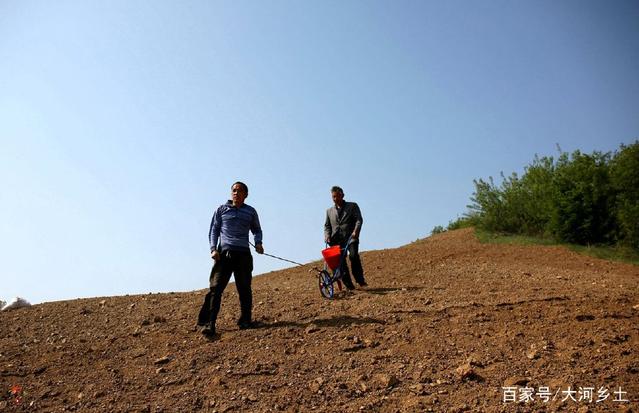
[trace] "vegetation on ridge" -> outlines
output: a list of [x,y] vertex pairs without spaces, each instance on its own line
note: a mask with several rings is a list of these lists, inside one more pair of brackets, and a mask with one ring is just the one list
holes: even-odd
[[[462,217],[448,224],[447,230],[473,226],[479,230],[494,233],[529,236],[561,243],[567,243],[588,246],[611,246],[621,251],[632,250],[639,251],[639,140],[630,145],[622,145],[613,154],[596,151],[588,155],[577,150],[571,154],[560,151],[558,158],[535,156],[531,164],[525,167],[523,175],[519,177],[516,173],[506,176],[502,173],[502,181],[500,185],[495,184],[493,178],[474,180],[475,189],[468,212]],[[437,233],[446,230],[441,226],[436,226],[432,232]]]

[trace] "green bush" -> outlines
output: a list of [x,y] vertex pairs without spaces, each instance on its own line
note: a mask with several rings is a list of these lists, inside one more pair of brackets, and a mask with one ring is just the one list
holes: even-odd
[[610,166],[610,178],[616,194],[616,205],[617,219],[619,224],[620,236],[622,243],[639,250],[639,141],[635,141],[635,143],[629,146],[622,145],[619,151],[612,160]]
[[555,173],[555,164],[552,157],[546,157],[540,158],[536,155],[532,164],[525,168],[525,173],[522,178],[521,186],[524,199],[521,203],[523,211],[523,221],[521,233],[524,234],[538,236],[549,236],[549,224],[554,208],[553,200],[555,195],[555,186],[549,185]]
[[443,226],[439,225],[433,228],[431,232],[431,235],[434,235],[442,233],[446,231],[446,230]]
[[450,221],[447,227],[447,230],[454,230],[464,228],[473,227],[477,225],[477,221],[474,215],[470,214],[471,215],[467,214],[462,217],[460,217],[453,221]]
[[473,181],[476,189],[471,199],[472,203],[469,208],[476,216],[477,226],[484,230],[516,234],[546,235],[553,205],[553,188],[550,184],[554,171],[553,158],[541,158],[535,157],[533,163],[525,168],[525,174],[520,178],[514,173],[507,177],[502,174],[502,185],[497,188],[491,176],[487,182],[481,179]]
[[553,211],[550,223],[550,231],[561,241],[585,245],[590,244],[614,243],[617,238],[616,217],[614,213],[614,193],[609,176],[609,168],[610,154],[595,152],[591,155],[583,154],[576,150],[570,159],[565,153],[560,156],[553,178],[550,185],[554,186]]
[[521,177],[514,173],[508,176],[501,174],[502,181],[498,187],[491,178],[474,180],[475,190],[468,207],[470,212],[463,218],[449,224],[448,229],[471,225],[487,231],[543,237],[552,237],[559,241],[586,245],[597,244],[623,244],[639,249],[639,140],[631,145],[622,147],[615,154],[596,152],[587,155],[575,150],[571,155],[561,151],[558,158],[536,156]]

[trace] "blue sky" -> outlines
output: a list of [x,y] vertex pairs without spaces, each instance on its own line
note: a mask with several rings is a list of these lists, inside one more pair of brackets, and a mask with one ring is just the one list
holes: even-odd
[[[0,263],[0,299],[20,295],[33,302],[150,292],[189,291],[207,287],[211,262],[207,240],[211,212],[228,198],[231,184],[240,179],[251,188],[247,202],[260,212],[266,252],[304,263],[319,258],[323,243],[322,228],[332,185],[342,185],[348,200],[359,202],[364,218],[362,250],[396,247],[428,235],[431,229],[463,214],[473,191],[473,179],[520,171],[536,155],[555,155],[557,143],[565,151],[611,151],[639,137],[639,1],[242,1],[52,1],[0,1]],[[255,256],[255,275],[288,266],[268,257]]]

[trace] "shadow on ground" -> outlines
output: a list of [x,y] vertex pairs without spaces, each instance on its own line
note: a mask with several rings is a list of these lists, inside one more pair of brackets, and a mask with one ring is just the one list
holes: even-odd
[[286,327],[305,328],[313,326],[316,327],[326,327],[331,328],[340,327],[347,327],[355,325],[378,324],[382,325],[386,324],[385,321],[379,319],[368,317],[336,316],[336,317],[317,319],[306,322],[284,321],[278,321],[274,322],[262,321],[258,328],[277,328]]

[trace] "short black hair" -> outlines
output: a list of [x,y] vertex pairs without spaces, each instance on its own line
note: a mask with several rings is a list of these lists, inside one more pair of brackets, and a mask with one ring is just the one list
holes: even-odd
[[331,189],[331,193],[337,192],[342,194],[343,195],[344,193],[341,187],[337,186],[333,186]]
[[238,181],[233,184],[232,183],[231,189],[236,185],[240,185],[244,191],[248,194],[248,188],[246,184],[240,181]]

